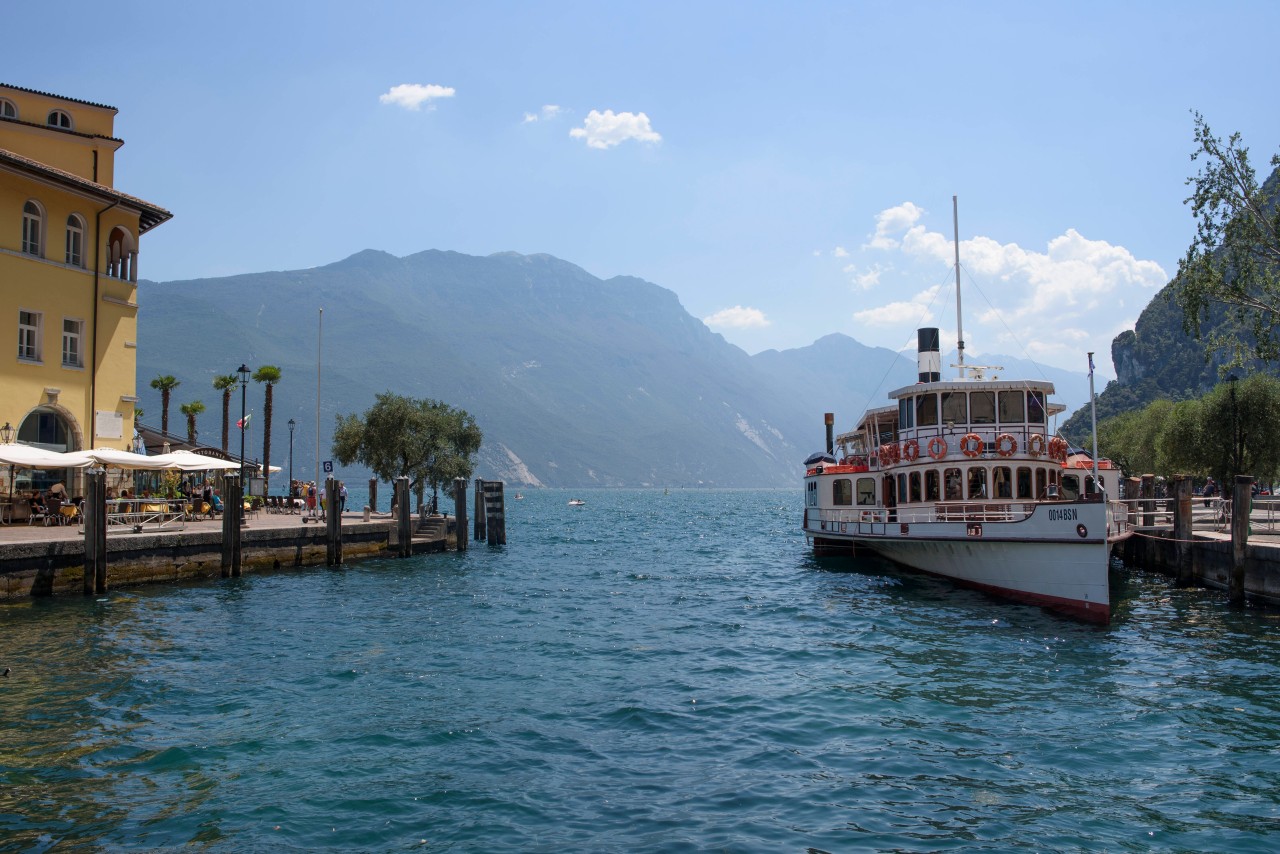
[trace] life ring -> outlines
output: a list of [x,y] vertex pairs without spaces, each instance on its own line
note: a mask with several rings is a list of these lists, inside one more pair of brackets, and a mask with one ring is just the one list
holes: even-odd
[[902,451],[902,458],[909,463],[914,462],[918,459],[920,452],[918,441],[913,438],[903,444]]
[[935,460],[941,459],[947,454],[948,448],[946,440],[940,436],[935,436],[928,442],[928,450],[929,456]]
[[1065,462],[1067,453],[1068,445],[1066,441],[1059,437],[1055,436],[1049,440],[1048,447],[1048,454],[1050,459],[1061,462]]
[[1018,448],[1016,437],[1008,433],[1003,433],[996,438],[995,447],[997,454],[1001,457],[1009,457],[1016,453]]
[[1045,449],[1045,437],[1041,434],[1032,434],[1029,439],[1027,449],[1030,454],[1035,457],[1043,456]]
[[985,444],[981,437],[975,433],[967,433],[960,441],[960,448],[962,452],[966,457],[973,458],[979,457],[983,452],[985,448]]
[[881,445],[878,454],[880,463],[882,468],[890,466],[889,445]]

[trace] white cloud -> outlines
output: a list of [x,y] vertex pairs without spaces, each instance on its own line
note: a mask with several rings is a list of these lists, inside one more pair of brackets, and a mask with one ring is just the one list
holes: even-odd
[[881,211],[876,218],[876,231],[864,248],[885,249],[894,249],[899,245],[895,235],[906,231],[914,225],[924,213],[923,209],[908,201],[894,207]]
[[712,328],[730,328],[734,329],[761,328],[769,326],[770,322],[762,311],[754,308],[738,305],[731,308],[723,309],[703,319],[704,324]]
[[393,104],[414,111],[419,111],[424,103],[431,109],[435,108],[431,101],[440,98],[449,98],[455,95],[455,89],[434,84],[400,84],[390,88],[389,91],[379,96],[380,102],[384,104]]
[[540,120],[547,121],[551,120],[557,117],[563,109],[559,105],[542,105],[540,113],[524,113],[523,123],[536,122]]
[[854,320],[869,327],[882,326],[891,326],[900,329],[909,324],[921,324],[931,322],[935,316],[930,306],[937,296],[939,288],[935,286],[915,295],[908,300],[892,302],[884,305],[855,312],[852,316]]
[[641,142],[658,143],[662,138],[660,134],[651,129],[649,117],[644,113],[621,112],[616,114],[611,110],[599,111],[591,110],[581,128],[575,128],[570,131],[570,136],[576,139],[584,139],[589,148],[608,149],[631,138]]
[[852,283],[862,290],[870,290],[879,284],[883,268],[878,264],[873,265],[869,268],[864,270],[860,268],[855,264],[848,264],[841,271],[848,274]]
[[839,258],[845,258],[849,257],[849,253],[845,248],[841,246],[837,246],[833,251],[834,257]]
[[[1137,313],[1168,280],[1168,274],[1154,261],[1138,259],[1125,247],[1085,236],[1070,227],[1038,251],[982,235],[961,241],[960,254],[967,345],[981,352],[1002,352],[1014,355],[1029,355],[1044,362],[1075,369],[1087,349],[1103,355],[1097,360],[1104,363],[1112,339],[1121,329],[1132,328]],[[894,277],[914,276],[916,281],[942,281],[950,292],[954,274],[938,275],[954,265],[955,251],[951,234],[931,230],[920,222],[923,209],[909,202],[877,214],[875,234],[863,248],[878,250],[901,260]],[[924,310],[919,297],[903,301],[897,293],[895,301],[857,312],[853,319],[868,325],[918,322]],[[864,264],[850,264],[844,269],[856,287],[870,289],[880,284],[882,269]],[[953,292],[946,299],[954,306]]]

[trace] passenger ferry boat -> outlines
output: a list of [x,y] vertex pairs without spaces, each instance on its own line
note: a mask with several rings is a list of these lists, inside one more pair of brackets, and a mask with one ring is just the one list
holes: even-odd
[[1106,494],[1116,495],[1122,474],[1108,462],[1072,453],[1066,441],[1051,433],[1049,419],[1066,408],[1049,400],[1055,389],[1048,381],[987,379],[986,368],[964,365],[962,331],[957,379],[941,379],[938,329],[918,331],[918,383],[889,392],[893,404],[865,412],[853,431],[833,436],[834,415],[826,414],[827,450],[806,460],[803,529],[818,554],[873,552],[911,568],[956,580],[964,585],[1102,624],[1110,621],[1109,569],[1111,545],[1129,536],[1128,517],[1120,502],[1107,502]]

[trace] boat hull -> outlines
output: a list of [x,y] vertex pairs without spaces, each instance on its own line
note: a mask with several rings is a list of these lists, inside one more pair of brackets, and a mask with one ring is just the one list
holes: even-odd
[[815,550],[827,553],[865,549],[907,567],[944,578],[1012,600],[1036,605],[1089,622],[1107,624],[1110,620],[1109,544],[1106,537],[1088,534],[1107,530],[1104,504],[1074,504],[1065,515],[1062,508],[1040,508],[1027,519],[1014,522],[900,522],[870,523],[823,520],[805,527],[813,538]]

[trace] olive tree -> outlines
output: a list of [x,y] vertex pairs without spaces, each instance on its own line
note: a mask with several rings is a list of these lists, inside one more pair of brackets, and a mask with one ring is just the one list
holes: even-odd
[[362,415],[338,415],[332,446],[334,456],[345,466],[357,462],[366,466],[379,478],[388,481],[401,476],[410,477],[410,490],[419,492],[429,485],[435,493],[440,485],[458,477],[469,479],[474,467],[474,456],[481,446],[482,434],[473,417],[465,411],[436,400],[411,398],[388,391],[377,395],[373,406]]

